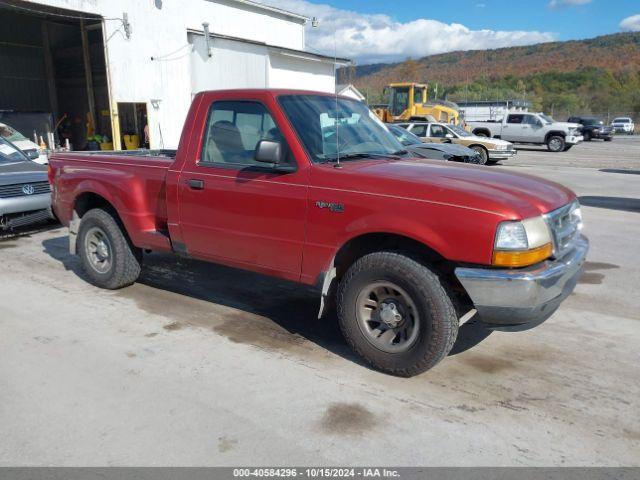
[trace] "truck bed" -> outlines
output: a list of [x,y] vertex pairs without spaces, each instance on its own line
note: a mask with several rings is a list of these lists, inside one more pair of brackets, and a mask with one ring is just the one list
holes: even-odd
[[54,198],[58,207],[57,214],[63,224],[69,224],[73,216],[74,199],[85,191],[91,192],[110,200],[137,245],[158,250],[168,250],[166,188],[166,177],[169,169],[175,160],[176,150],[135,150],[129,151],[60,152],[52,154],[49,165],[56,171],[57,179],[55,183]]

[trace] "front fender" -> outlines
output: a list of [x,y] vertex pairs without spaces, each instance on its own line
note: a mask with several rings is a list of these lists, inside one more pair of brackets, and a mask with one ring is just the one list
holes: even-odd
[[389,200],[390,206],[383,211],[377,210],[370,206],[346,205],[344,213],[328,213],[324,211],[312,210],[309,217],[307,242],[303,259],[302,281],[313,284],[332,268],[334,257],[350,241],[367,234],[387,234],[399,236],[421,243],[445,259],[453,262],[490,265],[496,224],[503,218],[489,212],[467,208],[428,202]]

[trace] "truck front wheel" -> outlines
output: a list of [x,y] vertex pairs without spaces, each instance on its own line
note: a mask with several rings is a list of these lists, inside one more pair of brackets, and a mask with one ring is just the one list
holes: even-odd
[[564,151],[566,145],[565,140],[562,136],[558,135],[553,135],[548,138],[547,143],[548,150],[552,152],[560,152]]
[[436,274],[424,265],[409,257],[395,252],[376,252],[360,258],[347,271],[339,284],[338,293],[338,318],[343,335],[354,351],[375,368],[390,374],[407,377],[416,375],[432,368],[448,354],[454,344],[458,330],[458,320],[452,301]]
[[87,212],[82,218],[78,234],[78,250],[84,271],[94,285],[107,289],[118,289],[130,285],[136,281],[140,274],[142,261],[142,251],[132,245],[117,220],[107,211],[100,209],[94,209]]

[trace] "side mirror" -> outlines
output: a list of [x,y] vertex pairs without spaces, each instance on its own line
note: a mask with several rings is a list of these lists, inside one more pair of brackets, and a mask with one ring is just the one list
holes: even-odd
[[26,152],[29,159],[32,160],[36,160],[39,158],[39,154],[38,150],[37,150],[33,149],[35,150],[30,150]]
[[262,163],[268,163],[277,166],[282,160],[282,147],[280,142],[268,140],[262,140],[258,142],[255,152],[255,160]]

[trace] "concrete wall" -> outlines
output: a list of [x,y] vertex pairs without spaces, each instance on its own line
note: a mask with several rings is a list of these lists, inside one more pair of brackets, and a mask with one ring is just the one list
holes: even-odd
[[[164,147],[173,149],[177,146],[183,123],[190,104],[192,94],[191,63],[187,29],[202,30],[202,22],[209,22],[211,33],[242,38],[293,49],[304,49],[304,19],[290,16],[233,0],[190,0],[186,1],[164,0],[38,0],[30,3],[37,9],[38,4],[105,16],[105,36],[112,105],[112,111],[116,111],[116,102],[138,102],[147,104],[152,148]],[[132,31],[130,39],[126,38],[122,22],[114,19],[122,18],[123,12],[127,12]],[[150,99],[160,100],[158,108],[151,107]],[[316,74],[312,72],[310,76],[314,78]]]

